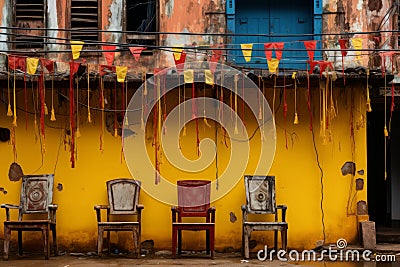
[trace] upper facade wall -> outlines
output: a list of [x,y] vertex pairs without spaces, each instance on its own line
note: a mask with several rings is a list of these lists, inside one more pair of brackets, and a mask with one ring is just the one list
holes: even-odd
[[[129,71],[139,74],[145,71],[150,72],[155,68],[162,68],[174,65],[171,49],[176,46],[194,47],[199,46],[208,47],[215,44],[228,43],[237,46],[247,38],[238,39],[223,33],[230,33],[228,22],[234,24],[244,13],[237,9],[244,5],[239,0],[233,1],[234,11],[227,17],[235,19],[227,22],[226,0],[168,0],[164,1],[154,0],[151,8],[139,1],[113,0],[93,0],[98,3],[97,10],[98,33],[97,46],[85,44],[80,60],[85,59],[87,63],[107,64],[98,42],[106,42],[118,44],[114,65],[126,65],[131,67]],[[341,55],[338,40],[342,38],[361,38],[363,50],[358,58],[356,51],[350,51],[344,60],[345,69],[359,66],[380,69],[380,56],[367,49],[388,49],[397,48],[398,36],[388,32],[363,34],[363,32],[385,31],[397,29],[397,8],[390,1],[376,0],[363,1],[359,0],[326,0],[322,2],[322,17],[318,11],[319,1],[315,0],[310,10],[314,39],[320,39],[319,31],[314,30],[322,26],[323,39],[322,48],[327,49],[323,54],[323,59],[334,62],[336,70],[342,67]],[[88,28],[85,14],[87,10],[78,12],[79,17],[71,21],[72,12],[88,5],[94,1],[64,0],[33,0],[33,2],[43,2],[45,6],[43,23],[28,18],[20,23],[16,21],[18,16],[18,3],[24,3],[24,0],[14,0],[10,1],[0,0],[0,19],[1,23],[0,50],[7,51],[12,54],[22,50],[22,55],[46,57],[57,61],[58,71],[68,70],[68,63],[71,59],[69,40],[75,38],[71,34],[70,27]],[[14,37],[17,33],[22,34],[48,36],[42,41],[46,44],[41,48],[16,48],[17,44],[5,41],[16,41]],[[207,60],[211,52],[198,49],[187,49],[187,61]],[[128,45],[142,45],[149,47],[140,60],[136,62],[128,49]],[[11,27],[38,28],[47,28],[47,30],[18,30]],[[265,59],[261,52],[261,68],[266,68]],[[235,52],[236,57],[242,57],[240,50]],[[48,50],[48,54],[40,53],[34,54],[38,51]],[[282,5],[282,18],[285,18],[285,9]],[[387,69],[390,70],[390,60],[387,60]],[[349,42],[349,48],[354,49],[353,43]],[[149,32],[144,35],[137,32]],[[289,42],[285,48],[290,49]],[[258,32],[263,35],[269,32]]]

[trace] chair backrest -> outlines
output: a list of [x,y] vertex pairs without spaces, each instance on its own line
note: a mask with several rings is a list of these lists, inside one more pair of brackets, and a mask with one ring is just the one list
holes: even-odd
[[106,182],[108,195],[108,201],[110,208],[110,214],[115,215],[119,214],[124,215],[137,214],[137,206],[139,199],[141,182],[133,179],[122,178],[124,179],[117,179],[111,180]]
[[22,177],[22,181],[20,197],[20,201],[19,220],[21,220],[23,214],[45,213],[49,213],[49,205],[52,204],[53,190],[54,174],[45,174],[43,175],[25,175]]
[[207,211],[210,206],[210,194],[211,182],[206,180],[181,180],[177,181],[178,189],[178,208],[180,211],[180,215],[183,217],[187,216],[202,217],[207,215]]
[[276,213],[275,190],[275,176],[255,176],[245,175],[244,179],[245,183],[246,195],[246,201],[247,209],[249,213],[262,214],[272,214]]

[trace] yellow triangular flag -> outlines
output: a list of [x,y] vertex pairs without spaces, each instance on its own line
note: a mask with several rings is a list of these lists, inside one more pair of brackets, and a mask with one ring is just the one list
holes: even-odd
[[214,85],[214,81],[213,72],[212,74],[211,70],[205,70],[205,80],[206,84],[210,85]]
[[241,46],[242,52],[246,62],[249,62],[251,60],[252,50],[253,44],[241,44]]
[[[353,38],[352,37],[351,42],[355,50],[362,50],[362,38]],[[360,59],[361,51],[356,51],[356,55],[357,55],[356,59]]]
[[80,55],[80,50],[81,52],[84,42],[82,41],[72,41],[72,40],[70,41],[73,58],[73,60],[74,60],[78,59]]
[[39,60],[39,58],[28,58],[26,59],[27,69],[27,73],[30,75],[34,75],[36,72]]
[[193,83],[194,81],[194,71],[192,70],[185,70],[184,73],[184,82],[187,83]]
[[173,55],[175,60],[180,60],[181,55],[183,50],[183,48],[179,47],[174,47],[173,49],[172,47]]
[[122,83],[126,80],[125,79],[127,72],[127,68],[128,70],[127,66],[116,66],[117,80],[118,82]]
[[270,74],[271,73],[276,73],[280,61],[279,60],[275,58],[271,58],[271,60],[267,60],[267,62]]

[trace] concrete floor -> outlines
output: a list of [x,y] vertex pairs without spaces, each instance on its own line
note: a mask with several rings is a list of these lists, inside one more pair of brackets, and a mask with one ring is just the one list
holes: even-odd
[[173,259],[169,256],[144,255],[139,259],[126,255],[105,254],[100,258],[92,253],[73,253],[50,257],[50,260],[44,260],[43,254],[37,253],[27,253],[22,256],[11,254],[9,261],[4,261],[0,260],[0,266],[19,267],[34,267],[38,266],[53,267],[72,267],[113,266],[133,266],[137,265],[148,266],[232,266],[249,267],[259,265],[277,267],[305,266],[328,267],[374,267],[378,266],[383,267],[391,267],[400,266],[400,244],[381,244],[377,247],[383,251],[379,253],[388,253],[397,254],[397,262],[387,263],[365,262],[333,262],[329,261],[321,262],[283,262],[276,259],[272,261],[259,261],[254,253],[249,260],[244,260],[239,253],[235,252],[229,253],[216,253],[214,259],[206,258],[204,254],[198,253],[183,256],[177,259]]

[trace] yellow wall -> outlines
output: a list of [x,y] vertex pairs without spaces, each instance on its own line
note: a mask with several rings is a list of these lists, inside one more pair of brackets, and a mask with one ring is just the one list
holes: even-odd
[[[57,121],[52,123],[46,116],[46,151],[42,158],[38,131],[34,127],[34,116],[29,114],[28,129],[25,129],[25,115],[23,111],[18,110],[18,125],[16,132],[17,161],[22,167],[25,174],[55,173],[55,188],[59,182],[63,187],[62,191],[54,190],[54,202],[60,206],[57,215],[57,227],[60,247],[70,250],[95,251],[97,234],[95,213],[92,207],[96,204],[105,204],[107,200],[105,182],[110,179],[121,177],[131,177],[121,153],[121,138],[113,136],[105,130],[103,153],[99,149],[100,120],[99,113],[94,112],[95,120],[92,124],[87,124],[85,107],[80,108],[80,127],[81,137],[77,138],[77,157],[76,168],[72,169],[70,162],[69,144],[64,144],[63,132],[68,126],[68,117],[59,114],[69,114],[65,103],[59,109],[56,105]],[[320,171],[317,165],[309,124],[309,117],[306,100],[306,89],[302,87],[298,89],[299,125],[293,125],[294,103],[294,89],[287,90],[288,113],[286,125],[288,148],[285,147],[285,140],[283,106],[279,99],[279,88],[275,99],[277,137],[276,154],[270,174],[276,176],[277,204],[284,204],[288,206],[287,220],[289,224],[288,247],[298,249],[315,247],[315,241],[323,239],[320,204],[321,194]],[[312,102],[316,147],[323,172],[325,225],[326,243],[336,242],[337,238],[345,238],[350,242],[355,241],[357,230],[357,219],[355,215],[355,204],[357,200],[366,199],[366,188],[353,198],[355,191],[349,191],[354,177],[341,175],[341,166],[347,161],[355,161],[358,170],[366,168],[366,125],[357,129],[356,124],[365,114],[364,96],[361,88],[348,86],[345,90],[337,88],[332,94],[335,101],[337,116],[332,122],[332,141],[324,142],[320,135],[319,110],[319,90],[312,88]],[[230,247],[241,248],[241,205],[245,203],[244,183],[242,179],[230,193],[213,204],[216,208],[216,249]],[[170,207],[157,201],[142,191],[140,201],[144,204],[142,240],[153,239],[157,249],[165,248],[170,249],[171,231],[171,220]],[[0,143],[1,158],[0,169],[2,176],[0,185],[9,193],[5,194],[0,193],[0,203],[18,203],[20,182],[10,182],[7,177],[9,167],[13,160],[12,144],[8,143]],[[195,154],[195,136],[192,122],[188,135],[181,138],[185,153],[190,159]],[[184,248],[203,248],[203,234],[191,233],[184,235]],[[12,118],[6,116],[6,106],[0,105],[0,127],[11,127]],[[266,244],[272,246],[272,234],[262,235],[258,233],[254,235],[260,249]],[[223,169],[230,150],[218,141],[221,169]],[[130,237],[122,233],[117,237],[114,233],[112,241],[129,248]],[[215,180],[215,166],[213,165],[195,177]],[[201,121],[200,126],[200,137],[213,137],[213,131],[204,129]],[[252,151],[257,151],[260,140],[258,132],[256,136],[250,143]],[[253,119],[245,118],[249,133],[253,132],[256,126]],[[175,172],[166,162],[161,168],[163,173]],[[251,175],[255,165],[254,159],[248,165],[246,173]],[[355,148],[353,150],[350,125],[353,120]],[[23,92],[19,89],[18,106],[23,107]],[[267,87],[267,99],[272,104],[272,88]],[[235,223],[230,222],[230,212],[234,213],[238,219]],[[5,220],[5,214],[0,212],[0,221]],[[47,93],[47,104],[50,110],[49,93]],[[355,114],[351,121],[350,113]],[[348,208],[349,193],[351,202]],[[149,142],[149,151],[153,151]],[[95,107],[99,102],[93,101]]]

